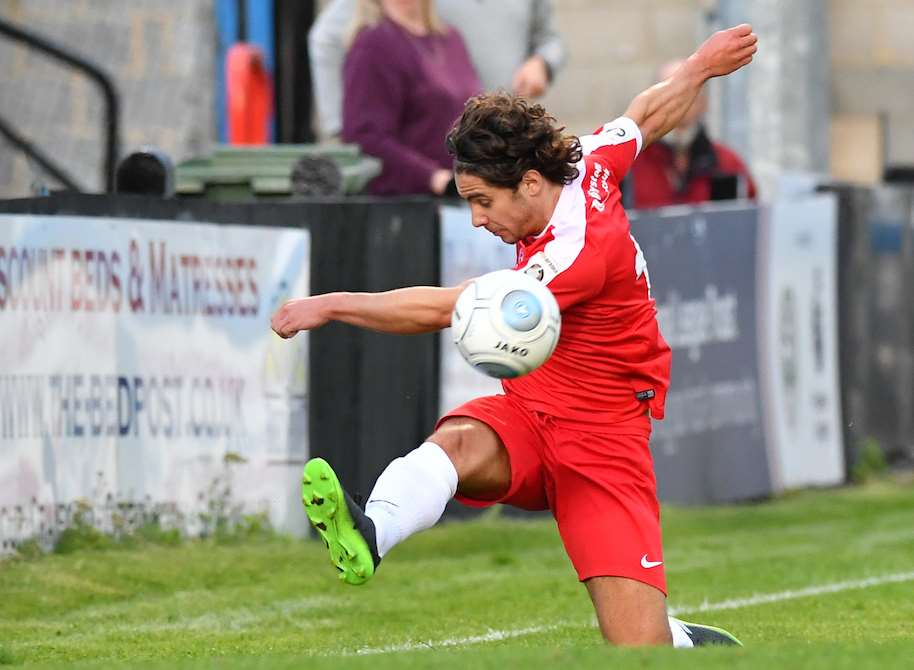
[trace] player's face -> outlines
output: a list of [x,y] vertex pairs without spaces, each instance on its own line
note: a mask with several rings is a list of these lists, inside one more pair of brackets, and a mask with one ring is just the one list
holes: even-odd
[[539,231],[533,229],[535,225],[531,204],[523,193],[523,184],[517,189],[494,186],[477,176],[457,172],[455,179],[459,195],[469,203],[471,210],[473,227],[482,227],[508,244],[513,244]]

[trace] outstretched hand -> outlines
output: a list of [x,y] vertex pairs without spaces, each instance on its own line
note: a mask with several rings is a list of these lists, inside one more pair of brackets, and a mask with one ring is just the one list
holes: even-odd
[[325,316],[322,296],[312,296],[288,301],[272,316],[271,325],[273,331],[282,338],[291,338],[300,331],[315,329],[327,323],[329,319]]
[[694,56],[707,71],[709,77],[723,76],[729,74],[751,62],[753,57],[757,50],[757,37],[749,24],[742,24],[731,28],[713,33],[696,51]]

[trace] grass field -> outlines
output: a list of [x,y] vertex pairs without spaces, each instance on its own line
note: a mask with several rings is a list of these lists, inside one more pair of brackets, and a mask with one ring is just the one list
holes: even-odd
[[577,583],[550,520],[522,522],[494,518],[442,526],[414,538],[392,552],[373,581],[362,587],[340,585],[319,544],[271,537],[230,542],[189,542],[179,546],[148,545],[8,561],[0,565],[0,664],[102,668],[117,664],[148,668],[555,668],[857,668],[914,667],[914,486],[883,482],[858,488],[795,494],[766,504],[707,509],[664,509],[665,543],[672,606],[683,618],[725,626],[744,640],[745,649],[625,650],[606,648],[593,625],[592,610],[583,587]]

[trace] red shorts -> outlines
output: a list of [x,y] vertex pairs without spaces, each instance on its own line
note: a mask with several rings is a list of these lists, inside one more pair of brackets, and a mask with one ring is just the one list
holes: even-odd
[[581,581],[598,576],[620,576],[646,583],[666,593],[659,509],[651,454],[648,446],[651,428],[649,416],[597,428],[580,426],[528,409],[518,401],[503,394],[475,399],[453,410],[439,420],[438,427],[449,418],[470,417],[489,425],[499,436],[509,455],[511,466],[511,484],[507,493],[498,499],[480,500],[456,496],[464,504],[480,507],[503,503],[529,510],[551,509],[567,552]]

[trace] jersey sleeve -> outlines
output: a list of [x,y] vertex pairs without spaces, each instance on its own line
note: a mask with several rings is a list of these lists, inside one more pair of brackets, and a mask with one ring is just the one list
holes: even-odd
[[605,124],[591,135],[583,136],[580,139],[584,155],[594,154],[600,156],[610,168],[616,184],[620,184],[640,152],[643,142],[640,129],[632,119],[623,116]]

